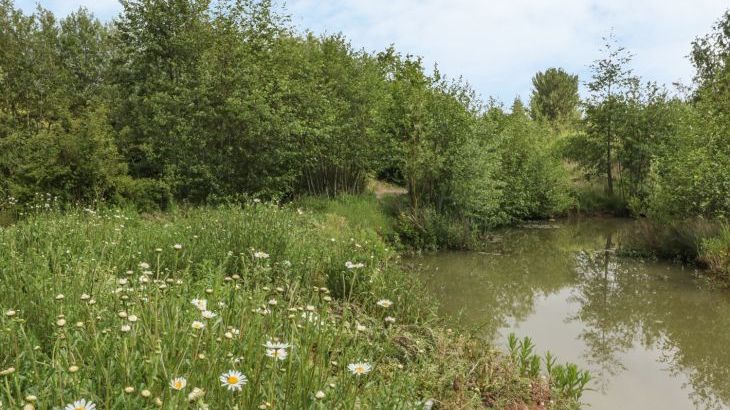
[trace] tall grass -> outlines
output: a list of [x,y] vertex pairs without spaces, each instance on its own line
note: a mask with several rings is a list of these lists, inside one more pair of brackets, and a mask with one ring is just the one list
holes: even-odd
[[[484,391],[490,391],[492,402],[501,405],[530,400],[529,382],[487,345],[467,336],[448,332],[434,321],[433,306],[416,280],[397,267],[397,257],[374,230],[306,208],[256,204],[240,208],[195,209],[143,216],[123,211],[76,211],[65,214],[40,212],[0,232],[0,403],[9,408],[61,408],[81,398],[95,403],[99,409],[182,408],[419,408],[432,397],[444,407],[472,408],[481,406]],[[247,383],[230,391],[219,377],[232,369],[245,375]],[[552,399],[561,407],[575,407],[577,402],[556,392]],[[348,365],[359,363],[372,370],[358,376]],[[175,378],[185,377],[187,385],[179,391],[169,384]]]

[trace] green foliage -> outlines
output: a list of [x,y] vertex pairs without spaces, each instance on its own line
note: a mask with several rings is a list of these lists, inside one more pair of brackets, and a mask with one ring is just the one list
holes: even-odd
[[550,385],[560,396],[573,398],[577,402],[581,397],[591,379],[590,373],[586,370],[580,370],[574,363],[556,364],[556,358],[548,351],[542,360],[535,352],[535,345],[531,338],[527,337],[521,340],[516,337],[514,333],[510,333],[507,340],[510,357],[515,364],[521,376],[535,379],[540,375],[541,369],[541,364],[544,359],[545,369],[550,379]]
[[670,222],[642,221],[636,224],[634,230],[627,235],[621,246],[622,253],[641,256],[651,256],[666,259],[674,259],[684,262],[701,262],[703,241],[717,236],[719,232],[719,226],[714,222],[701,219],[692,219]]
[[500,167],[497,176],[502,189],[495,221],[501,223],[507,223],[519,220],[543,218],[564,212],[573,204],[569,194],[570,187],[567,173],[558,156],[554,154],[550,140],[550,131],[545,127],[522,116],[513,114],[501,119],[501,124],[490,126],[501,129],[496,136]]
[[150,212],[170,209],[172,202],[172,195],[169,186],[162,181],[148,178],[143,178],[133,179],[127,176],[122,176],[116,182],[116,192],[118,196],[115,201],[123,204],[128,203],[141,212]]
[[569,74],[561,68],[549,68],[543,72],[536,73],[532,79],[533,89],[530,101],[530,112],[535,119],[547,121],[555,130],[569,129],[576,123],[579,118],[578,106],[580,101],[578,91],[578,76]]
[[701,245],[699,260],[706,265],[715,273],[722,276],[726,280],[730,280],[730,226],[724,223],[718,234],[704,239]]

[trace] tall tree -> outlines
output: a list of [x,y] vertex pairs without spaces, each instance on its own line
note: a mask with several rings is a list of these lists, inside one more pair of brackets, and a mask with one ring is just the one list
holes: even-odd
[[537,72],[532,79],[533,89],[530,102],[530,106],[533,117],[538,120],[546,120],[555,128],[563,127],[578,119],[579,98],[578,89],[578,76],[569,74],[561,68],[549,68],[543,72]]
[[591,93],[590,98],[586,105],[587,129],[589,136],[599,141],[599,151],[602,152],[603,162],[602,166],[605,172],[607,193],[612,196],[614,192],[613,182],[614,148],[617,137],[620,112],[623,108],[622,102],[630,85],[636,83],[636,79],[632,75],[629,66],[632,56],[624,47],[620,46],[612,32],[604,41],[602,49],[603,57],[593,63],[591,67],[593,72],[591,81],[587,85]]

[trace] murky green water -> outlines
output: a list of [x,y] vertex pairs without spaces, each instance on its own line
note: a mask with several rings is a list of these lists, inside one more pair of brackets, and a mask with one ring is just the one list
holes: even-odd
[[412,260],[425,266],[423,277],[441,302],[443,311],[463,326],[478,326],[483,334],[503,346],[509,333],[532,337],[541,351],[550,351],[558,355],[561,361],[572,361],[591,371],[594,380],[584,399],[592,409],[730,409],[730,291],[713,289],[694,277],[691,269],[677,265],[617,257],[613,249],[631,230],[631,222],[619,220],[558,221],[555,229],[516,229],[505,231],[486,253],[441,253]]

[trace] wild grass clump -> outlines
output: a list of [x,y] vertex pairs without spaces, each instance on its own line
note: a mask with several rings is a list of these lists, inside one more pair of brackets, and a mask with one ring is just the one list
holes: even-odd
[[587,184],[575,188],[575,211],[582,214],[595,215],[600,215],[605,214],[622,217],[630,215],[629,205],[627,201],[618,194],[609,194],[605,192],[605,188],[599,184]]
[[654,220],[642,220],[637,222],[632,230],[626,234],[622,241],[621,252],[630,255],[646,257],[656,257],[661,259],[674,260],[687,263],[698,262],[702,251],[702,244],[705,239],[714,237],[718,234],[720,225],[716,222],[700,219],[661,223]]
[[730,281],[730,226],[725,223],[720,229],[718,234],[713,237],[709,238],[703,240],[700,253],[699,260],[708,266],[711,271],[721,276],[726,280]]
[[[482,405],[484,391],[493,391],[490,403],[513,402],[529,396],[529,379],[513,372],[511,364],[478,340],[446,331],[434,321],[433,306],[416,281],[396,266],[396,255],[373,230],[353,225],[343,218],[306,209],[254,203],[243,208],[183,209],[167,214],[144,215],[118,210],[106,211],[38,212],[0,231],[0,402],[4,407],[137,409],[142,408],[420,408],[431,397],[444,408]],[[554,400],[564,400],[556,390]],[[566,407],[576,404],[569,398]]]

